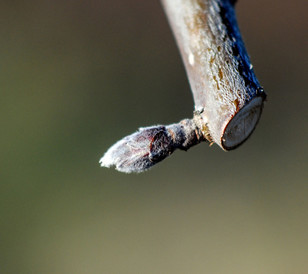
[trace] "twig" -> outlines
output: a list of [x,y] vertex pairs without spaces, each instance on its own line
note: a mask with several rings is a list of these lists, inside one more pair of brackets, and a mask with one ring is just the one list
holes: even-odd
[[111,147],[100,161],[101,165],[106,167],[115,166],[117,170],[129,173],[144,171],[165,158],[178,148],[185,150],[203,141],[216,142],[223,150],[230,150],[236,148],[246,140],[253,131],[260,117],[266,96],[255,75],[237,25],[234,9],[234,1],[230,0],[161,0],[164,7],[183,59],[193,94],[195,105],[194,119],[186,119],[177,124],[166,126],[158,126],[142,128],[137,132],[124,138]]

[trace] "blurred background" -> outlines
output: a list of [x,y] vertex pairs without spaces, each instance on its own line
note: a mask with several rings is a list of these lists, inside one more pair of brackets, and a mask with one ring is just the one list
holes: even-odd
[[140,127],[156,124],[169,124],[192,116],[193,100],[182,63],[170,29],[159,1],[119,0],[60,1],[34,0],[26,1],[13,0],[0,2],[1,109],[0,114],[1,135],[0,210],[0,273],[7,273],[188,273],[252,273],[273,274],[308,273],[308,217],[307,96],[307,4],[305,0],[238,1],[237,12],[240,27],[257,76],[267,92],[268,98],[260,123],[251,138],[237,150],[226,153],[215,145],[200,144],[186,152],[179,151],[146,173],[127,175],[111,169],[100,168],[98,162],[103,153],[116,141]]

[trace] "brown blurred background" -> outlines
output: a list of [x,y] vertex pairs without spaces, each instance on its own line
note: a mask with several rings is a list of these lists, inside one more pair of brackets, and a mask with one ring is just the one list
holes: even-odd
[[178,152],[146,173],[138,175],[128,175],[99,167],[98,160],[111,144],[142,126],[171,123],[192,115],[193,101],[179,54],[159,1],[121,0],[59,1],[12,1],[0,2],[1,107],[0,112],[1,135],[0,210],[0,273],[125,273],[177,273],[250,273],[275,274],[308,273],[308,220],[307,93],[307,2],[303,0],[239,1],[237,11],[240,28],[257,74],[269,97],[261,121],[251,138],[237,150],[226,153],[216,146],[199,145],[186,152]]

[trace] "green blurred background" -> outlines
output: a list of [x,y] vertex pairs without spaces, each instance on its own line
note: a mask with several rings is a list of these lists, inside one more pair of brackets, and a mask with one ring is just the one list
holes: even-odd
[[27,1],[0,1],[1,112],[0,233],[0,273],[177,273],[252,273],[273,274],[308,273],[308,259],[307,114],[307,4],[305,0],[239,1],[237,11],[240,28],[257,75],[268,94],[268,98],[261,121],[251,138],[237,150],[226,153],[216,146],[199,145],[186,152],[178,152],[146,173],[129,175],[99,167],[98,160],[115,141],[143,126],[172,123],[192,116],[193,102],[183,66],[171,32],[159,1],[118,0],[62,1],[33,0]]

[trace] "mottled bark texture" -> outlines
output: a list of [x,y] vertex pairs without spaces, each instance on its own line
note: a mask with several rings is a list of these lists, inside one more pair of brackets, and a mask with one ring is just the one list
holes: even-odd
[[186,70],[193,94],[195,105],[194,119],[186,119],[177,124],[141,128],[138,132],[128,136],[118,142],[108,150],[100,162],[102,166],[110,167],[114,165],[119,170],[125,172],[142,172],[167,157],[176,149],[186,150],[192,146],[206,140],[216,143],[224,150],[230,150],[239,146],[250,136],[259,120],[262,110],[264,101],[266,96],[255,75],[237,25],[234,8],[235,1],[229,0],[161,0],[176,39]]

